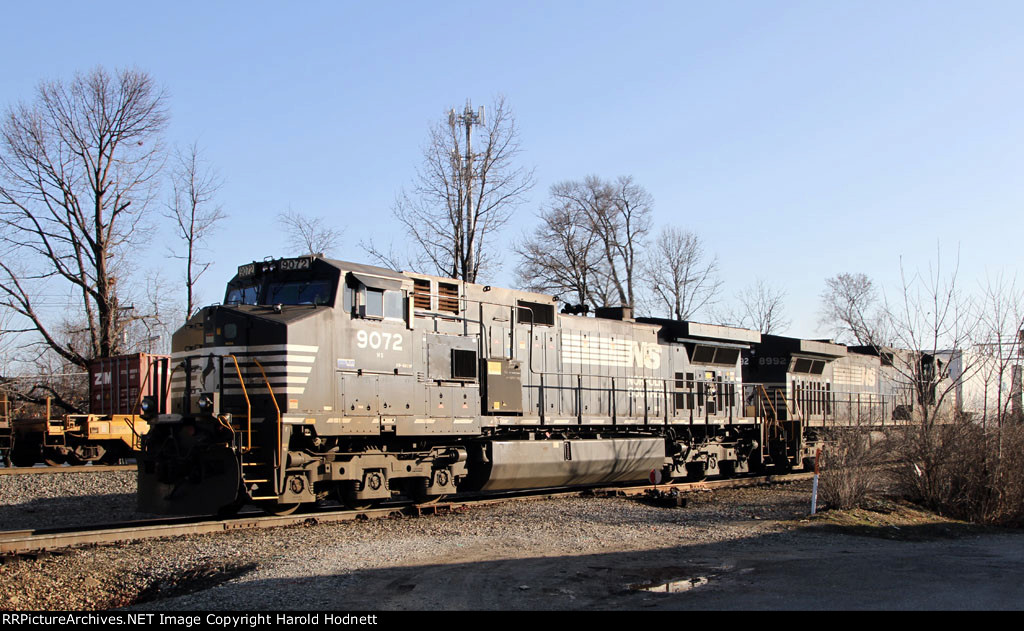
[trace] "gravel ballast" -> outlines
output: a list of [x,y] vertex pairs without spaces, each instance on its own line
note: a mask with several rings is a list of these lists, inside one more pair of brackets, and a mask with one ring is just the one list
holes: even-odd
[[[0,568],[0,609],[93,609],[131,606],[148,610],[225,610],[560,609],[701,607],[702,599],[721,596],[729,609],[750,606],[753,597],[766,599],[759,607],[787,607],[792,601],[772,602],[773,594],[794,594],[794,587],[755,588],[759,578],[806,554],[819,567],[828,567],[831,554],[846,562],[852,550],[892,557],[891,547],[910,544],[841,534],[808,525],[809,483],[779,486],[725,490],[693,494],[687,508],[659,508],[626,498],[573,497],[516,501],[430,517],[347,522],[143,541],[7,560]],[[0,482],[3,495],[0,517],[4,524],[28,505],[36,511],[20,516],[21,528],[64,520],[111,521],[111,514],[139,518],[134,512],[133,475],[129,472],[24,477],[48,480]],[[653,594],[640,588],[681,579],[700,585],[685,594]],[[805,593],[819,595],[823,586],[819,576]],[[878,600],[845,602],[846,607],[869,607]],[[746,599],[728,598],[747,581]],[[51,491],[76,493],[60,500],[44,497]],[[803,609],[839,602],[834,600],[804,602]],[[919,545],[943,545],[948,550],[949,542],[925,542]],[[927,558],[935,558],[939,552],[923,550]],[[1000,535],[1020,544],[1018,535]],[[847,599],[856,591],[844,588]]]

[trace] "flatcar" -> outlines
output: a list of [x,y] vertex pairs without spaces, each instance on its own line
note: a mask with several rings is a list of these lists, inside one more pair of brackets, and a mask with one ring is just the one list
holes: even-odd
[[139,506],[144,512],[197,514],[232,510],[243,503],[255,503],[280,514],[333,497],[351,506],[363,506],[401,495],[423,502],[465,490],[497,490],[614,483],[802,467],[817,445],[779,424],[786,419],[746,413],[742,375],[742,353],[762,341],[759,332],[726,326],[634,317],[628,308],[599,309],[594,317],[560,313],[552,296],[309,256],[243,264],[228,284],[223,303],[202,309],[172,336],[170,414],[157,414],[154,400],[144,401],[144,414],[151,425],[139,456]]
[[12,465],[26,467],[42,462],[52,466],[64,464],[80,465],[88,463],[112,464],[133,456],[140,447],[141,436],[148,431],[148,424],[138,413],[143,397],[147,395],[166,402],[166,395],[169,357],[140,353],[98,359],[90,363],[88,370],[89,388],[88,413],[54,415],[48,402],[44,417],[20,417],[9,414],[9,405],[0,401],[0,449],[5,451]]

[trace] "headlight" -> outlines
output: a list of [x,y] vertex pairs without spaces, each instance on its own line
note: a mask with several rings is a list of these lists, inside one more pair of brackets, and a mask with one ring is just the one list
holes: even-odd
[[202,394],[198,402],[198,406],[200,411],[205,414],[211,414],[213,410],[214,405],[213,398],[208,394]]

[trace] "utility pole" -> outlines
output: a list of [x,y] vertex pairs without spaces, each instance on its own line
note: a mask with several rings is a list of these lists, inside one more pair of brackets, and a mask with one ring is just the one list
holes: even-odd
[[465,184],[465,218],[463,223],[462,248],[462,261],[455,260],[461,267],[461,280],[474,283],[476,274],[473,268],[474,254],[474,239],[476,232],[476,220],[473,213],[472,200],[472,195],[474,174],[473,170],[472,133],[473,126],[484,126],[484,109],[482,105],[476,113],[472,110],[471,101],[467,99],[465,110],[459,115],[454,109],[450,110],[449,123],[453,130],[458,125],[465,126],[466,142],[466,150],[463,180]]

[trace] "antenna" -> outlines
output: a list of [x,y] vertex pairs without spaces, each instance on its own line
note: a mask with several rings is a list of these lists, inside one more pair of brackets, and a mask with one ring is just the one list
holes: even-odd
[[474,246],[472,238],[476,231],[476,218],[473,212],[472,203],[472,192],[475,175],[473,169],[474,154],[472,150],[472,126],[482,126],[484,122],[484,109],[482,105],[475,114],[472,108],[471,100],[467,98],[465,108],[462,114],[456,114],[454,109],[450,110],[449,117],[449,124],[454,132],[456,125],[465,126],[465,140],[466,144],[465,159],[464,170],[461,176],[462,184],[465,188],[465,196],[466,204],[464,221],[467,227],[464,236],[463,251],[464,261],[458,266],[462,268],[462,280],[465,281],[466,270],[470,268],[475,257]]

